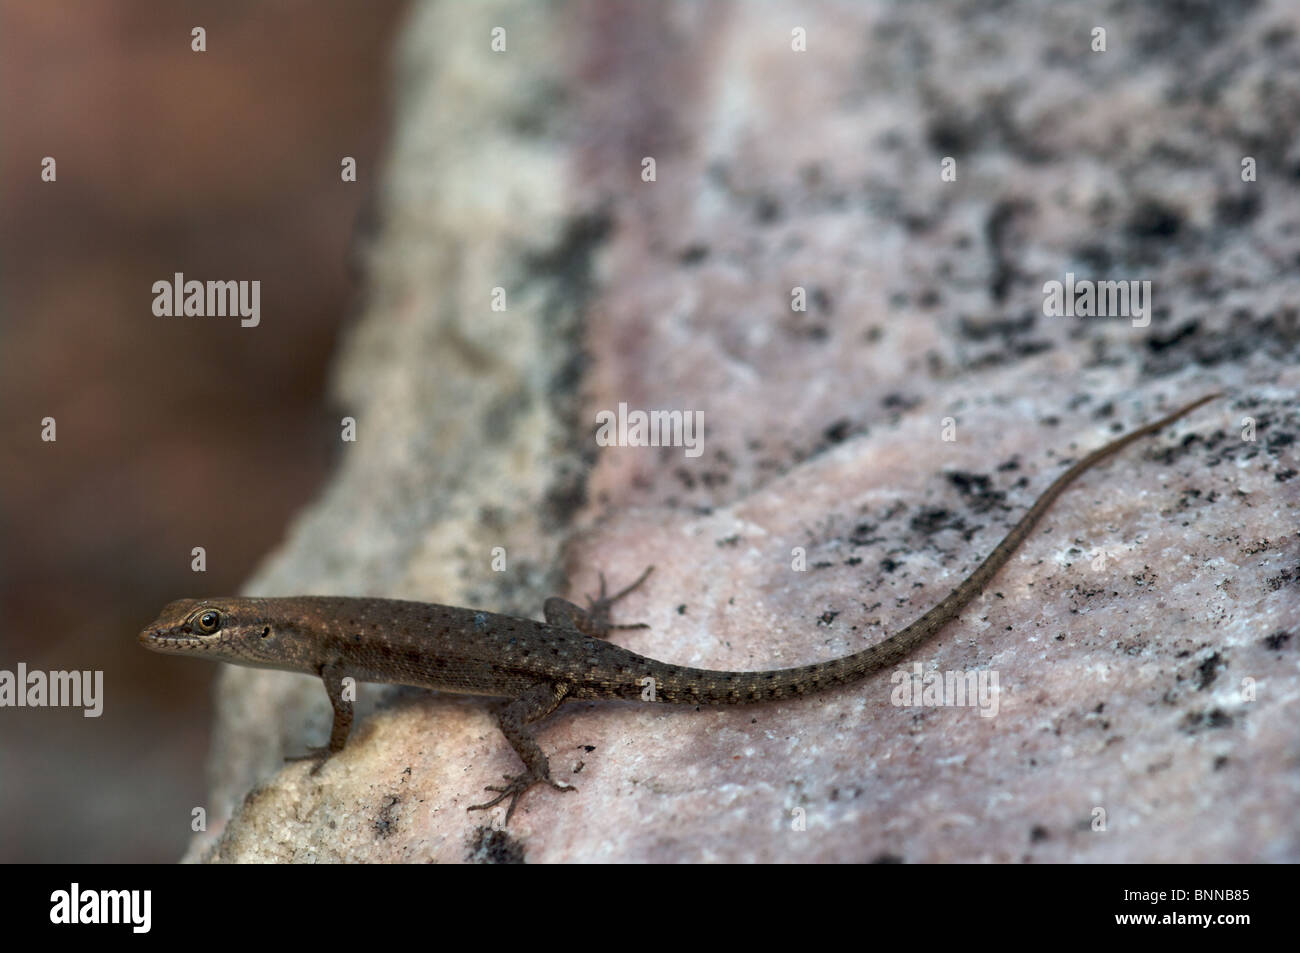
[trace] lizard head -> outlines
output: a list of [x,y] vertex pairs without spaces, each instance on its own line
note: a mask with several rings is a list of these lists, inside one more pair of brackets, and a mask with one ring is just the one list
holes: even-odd
[[169,603],[152,623],[139,633],[138,640],[145,648],[161,653],[204,657],[248,665],[276,667],[283,646],[278,646],[281,636],[288,634],[262,610],[257,599],[237,598],[183,599]]

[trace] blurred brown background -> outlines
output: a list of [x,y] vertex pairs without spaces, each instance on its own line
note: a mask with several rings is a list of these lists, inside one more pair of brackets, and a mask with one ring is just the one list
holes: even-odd
[[[358,294],[353,268],[388,120],[388,56],[405,7],[399,2],[120,2],[109,4],[0,0],[0,492],[0,669],[103,670],[105,702],[100,719],[67,709],[0,709],[0,861],[173,861],[188,840],[190,811],[203,803],[212,666],[151,655],[137,647],[134,636],[171,598],[235,591],[322,482],[338,442],[338,416],[325,401],[324,384],[335,339]],[[178,271],[193,279],[262,280],[261,325],[242,329],[237,318],[154,317],[152,283]],[[340,160],[356,157],[359,182],[340,182]],[[193,546],[207,549],[207,574],[190,572]],[[57,159],[57,183],[40,181],[44,156]],[[207,30],[207,52],[191,52],[191,28]],[[45,416],[57,419],[57,443],[39,439]]]

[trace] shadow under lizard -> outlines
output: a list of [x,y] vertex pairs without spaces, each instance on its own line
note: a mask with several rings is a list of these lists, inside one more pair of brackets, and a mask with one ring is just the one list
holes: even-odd
[[497,796],[468,810],[488,809],[508,798],[507,824],[524,792],[540,782],[566,792],[576,789],[552,779],[548,760],[533,736],[532,726],[568,700],[608,699],[643,700],[645,679],[652,679],[656,703],[695,705],[750,704],[815,694],[862,679],[901,660],[937,632],[979,594],[1037,524],[1051,504],[1075,478],[1139,438],[1154,433],[1221,394],[1201,398],[1086,455],[1055,479],[978,567],[935,606],[903,630],[855,654],[793,668],[753,671],[717,671],[679,666],[645,657],[605,640],[611,629],[640,627],[611,625],[609,607],[644,581],[650,570],[621,592],[607,596],[602,575],[600,595],[585,609],[554,596],[544,603],[545,622],[451,606],[393,599],[310,596],[188,599],[171,602],[138,639],[149,650],[320,676],[334,709],[329,745],[306,756],[319,762],[344,748],[353,721],[353,706],[344,693],[344,678],[510,699],[498,712],[498,726],[526,768],[503,785],[486,787]]

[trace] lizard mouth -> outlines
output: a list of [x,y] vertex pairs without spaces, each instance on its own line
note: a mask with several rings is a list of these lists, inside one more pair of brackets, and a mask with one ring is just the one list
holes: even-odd
[[163,630],[144,629],[138,636],[138,642],[147,649],[167,654],[177,654],[204,647],[206,643],[203,639],[187,634],[178,634]]

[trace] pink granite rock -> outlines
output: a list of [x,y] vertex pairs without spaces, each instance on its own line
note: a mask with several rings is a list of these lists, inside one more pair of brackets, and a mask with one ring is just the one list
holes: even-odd
[[[1104,25],[1067,6],[951,4],[940,18],[925,4],[577,4],[548,8],[517,2],[419,5],[405,36],[383,230],[370,254],[370,304],[340,359],[335,396],[360,429],[334,481],[248,588],[253,594],[344,593],[416,598],[537,616],[545,595],[593,592],[600,569],[616,584],[655,564],[652,580],[619,607],[620,618],[651,625],[618,638],[640,653],[692,666],[750,669],[796,665],[856,651],[915,619],[969,572],[1064,465],[1123,430],[1215,388],[1230,394],[1080,479],[979,599],[914,658],[922,671],[998,680],[981,707],[900,703],[892,671],[828,694],[765,706],[704,710],[617,703],[571,703],[542,725],[538,738],[576,794],[532,791],[505,833],[463,809],[516,763],[484,701],[372,686],[348,748],[317,776],[280,760],[327,734],[329,705],[314,679],[231,668],[222,679],[213,815],[231,818],[194,842],[190,857],[222,860],[837,861],[1300,861],[1295,734],[1300,616],[1297,453],[1300,114],[1295,13],[1279,1],[1225,22],[1209,4],[1197,19],[1146,7],[1110,12]],[[597,413],[627,408],[704,413],[703,450],[598,446]],[[1044,285],[1075,279],[1150,282],[1146,316],[1046,317]],[[489,49],[491,27],[506,27],[507,52]],[[1106,27],[1107,51],[1093,52],[1093,27]]]

